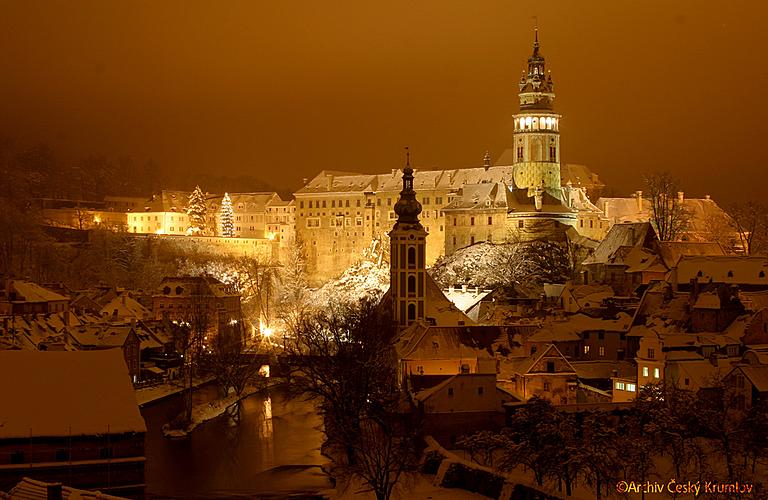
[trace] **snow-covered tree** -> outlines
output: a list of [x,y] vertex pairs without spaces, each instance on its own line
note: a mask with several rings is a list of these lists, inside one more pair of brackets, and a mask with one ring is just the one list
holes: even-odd
[[234,219],[231,199],[226,192],[222,200],[220,211],[220,219],[221,235],[224,237],[235,237]]
[[205,201],[205,197],[199,186],[196,186],[192,193],[190,194],[186,212],[188,216],[189,225],[188,225],[187,234],[200,234],[204,233],[206,229],[207,211],[207,207]]

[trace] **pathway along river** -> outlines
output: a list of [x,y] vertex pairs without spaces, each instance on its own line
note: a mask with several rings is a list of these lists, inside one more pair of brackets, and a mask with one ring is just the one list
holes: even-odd
[[[176,396],[149,405],[141,410],[147,425],[146,444],[146,499],[169,498],[313,498],[310,494],[330,487],[328,479],[317,466],[326,460],[319,454],[323,437],[320,431],[321,420],[311,403],[286,399],[284,390],[277,386],[262,392],[251,396],[242,402],[240,424],[235,424],[225,415],[202,424],[187,439],[171,440],[162,437],[161,426],[179,412],[181,397]],[[195,403],[209,401],[216,397],[216,386],[208,385],[195,392]]]

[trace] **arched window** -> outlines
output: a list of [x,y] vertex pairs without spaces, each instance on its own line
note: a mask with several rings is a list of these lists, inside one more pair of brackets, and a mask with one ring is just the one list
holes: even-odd
[[407,316],[409,321],[414,321],[416,317],[416,305],[412,303],[407,305]]
[[412,276],[408,276],[407,283],[407,291],[409,295],[412,295],[416,293],[416,280],[415,276],[411,275]]
[[734,275],[732,270],[729,270],[727,276],[730,278],[732,278]]
[[531,117],[526,117],[525,120],[525,128],[530,128],[531,126]]
[[416,266],[416,251],[415,247],[409,247],[408,250],[408,256],[407,260],[409,269],[410,268],[415,268]]

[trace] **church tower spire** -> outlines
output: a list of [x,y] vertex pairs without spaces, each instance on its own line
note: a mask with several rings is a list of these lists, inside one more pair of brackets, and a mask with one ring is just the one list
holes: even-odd
[[424,319],[426,302],[426,231],[420,222],[418,217],[422,210],[422,206],[416,198],[414,187],[414,172],[410,165],[410,153],[406,147],[406,164],[402,175],[403,188],[394,207],[397,220],[389,234],[390,240],[390,293],[392,300],[393,319],[401,329],[406,327],[415,321]]

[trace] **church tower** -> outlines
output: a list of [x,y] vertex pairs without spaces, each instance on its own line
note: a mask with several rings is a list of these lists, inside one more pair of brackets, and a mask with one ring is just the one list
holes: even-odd
[[514,149],[513,174],[516,188],[529,190],[528,196],[532,196],[537,192],[546,191],[556,199],[561,200],[560,149],[559,121],[561,116],[554,112],[554,86],[551,75],[545,68],[545,60],[540,51],[537,27],[534,35],[533,54],[528,60],[527,74],[525,71],[519,85],[519,96],[520,112],[514,116]]
[[390,292],[392,300],[393,319],[401,329],[406,327],[415,321],[425,319],[426,302],[426,239],[427,233],[418,218],[423,206],[416,200],[416,194],[413,188],[414,175],[407,155],[406,166],[403,171],[403,187],[398,200],[393,208],[398,218],[389,234],[390,240]]

